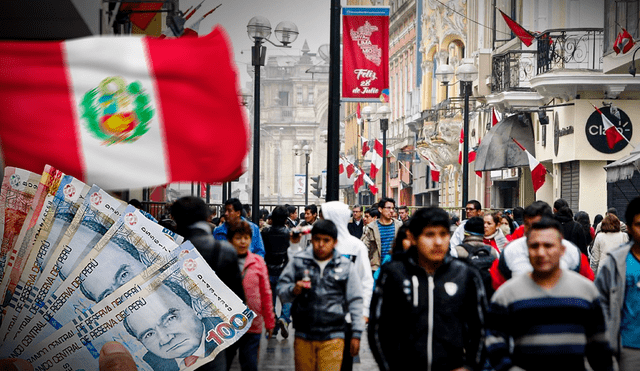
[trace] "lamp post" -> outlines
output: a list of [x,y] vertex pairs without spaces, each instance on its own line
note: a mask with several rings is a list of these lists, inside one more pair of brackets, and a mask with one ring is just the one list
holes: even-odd
[[[391,112],[389,107],[386,105],[380,105],[377,110],[376,113],[380,121],[380,130],[383,136],[382,142],[383,146],[382,161],[382,190],[381,197],[386,197],[386,179],[387,175],[386,170],[386,133],[388,129],[388,120]],[[362,109],[361,113],[367,122],[371,122],[372,120],[373,110],[371,106],[367,106]]]
[[464,58],[461,63],[456,72],[457,79],[460,81],[464,96],[464,114],[463,128],[464,132],[463,147],[463,161],[462,198],[462,215],[463,219],[466,218],[466,212],[464,208],[468,202],[468,176],[469,170],[468,161],[469,139],[469,98],[471,94],[472,83],[475,79],[478,73],[477,69],[473,63],[473,59],[469,58]]
[[386,164],[386,134],[388,129],[388,125],[389,117],[391,113],[389,106],[385,105],[381,105],[377,110],[377,113],[380,118],[380,129],[382,132],[383,137],[382,170],[382,191],[381,196],[382,198],[386,197],[386,181],[387,177]]
[[266,47],[262,43],[266,41],[277,47],[290,47],[289,44],[296,40],[298,33],[296,25],[290,22],[280,22],[276,27],[275,33],[278,40],[282,45],[275,44],[268,39],[271,34],[271,24],[267,18],[260,16],[255,16],[249,22],[247,26],[247,31],[249,38],[255,43],[252,47],[252,66],[254,66],[254,128],[253,133],[254,137],[253,148],[253,174],[252,197],[252,221],[257,225],[259,221],[260,181],[259,167],[260,151],[260,69],[265,64],[266,52]]
[[448,64],[440,64],[437,68],[435,74],[438,81],[442,83],[443,86],[445,86],[445,100],[448,99],[448,86],[449,82],[453,79],[454,74],[454,70],[452,66]]
[[305,158],[305,186],[304,205],[307,206],[308,204],[308,193],[309,181],[308,183],[309,177],[309,167],[311,148],[305,144],[301,149],[297,144],[293,146],[295,156],[299,156],[304,154]]

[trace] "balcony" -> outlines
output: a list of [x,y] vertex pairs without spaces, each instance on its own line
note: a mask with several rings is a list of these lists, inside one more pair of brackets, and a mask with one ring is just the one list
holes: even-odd
[[580,28],[578,29],[555,29],[544,31],[541,36],[537,39],[537,75],[542,74],[555,69],[578,69],[596,71],[602,71],[603,43],[603,39],[604,33],[602,28]]
[[604,31],[600,28],[574,28],[570,29],[553,29],[547,30],[537,36],[535,50],[508,50],[492,57],[491,93],[487,97],[487,103],[500,109],[509,111],[519,107],[535,107],[552,98],[575,99],[581,92],[592,91],[602,92],[605,97],[612,99],[627,89],[631,81],[626,75],[603,75],[603,47]]
[[492,93],[506,91],[530,91],[531,89],[529,81],[534,75],[536,68],[537,52],[525,50],[511,50],[504,53],[492,56],[492,78],[491,89]]

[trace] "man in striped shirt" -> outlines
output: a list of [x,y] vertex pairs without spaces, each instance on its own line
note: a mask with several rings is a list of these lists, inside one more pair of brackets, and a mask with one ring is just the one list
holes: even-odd
[[375,272],[390,254],[392,244],[398,230],[402,224],[402,222],[392,217],[395,206],[395,199],[385,197],[380,200],[378,204],[378,209],[380,216],[377,221],[369,223],[364,230],[361,240],[364,242],[368,249],[372,271]]
[[[487,337],[486,342],[490,363],[496,371],[516,369],[535,370],[584,370],[586,358],[594,371],[612,369],[612,355],[605,337],[605,322],[597,291],[592,282],[575,272],[560,268],[560,259],[565,249],[562,243],[562,228],[558,221],[544,216],[539,222],[533,224],[527,233],[527,246],[533,272],[514,277],[501,286],[493,296],[487,319]],[[509,345],[511,340],[514,345],[511,351]]]

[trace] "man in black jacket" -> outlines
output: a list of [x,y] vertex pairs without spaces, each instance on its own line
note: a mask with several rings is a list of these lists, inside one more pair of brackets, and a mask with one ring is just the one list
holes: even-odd
[[348,225],[348,229],[349,233],[359,239],[362,237],[364,224],[362,206],[358,205],[354,205],[352,209],[352,221]]
[[[244,302],[246,302],[236,250],[226,241],[214,239],[211,228],[207,221],[209,210],[203,200],[197,197],[187,196],[175,201],[170,210],[171,214],[177,225],[177,233],[181,235],[187,240],[191,241],[201,255],[220,279],[226,285]],[[222,351],[213,361],[198,369],[201,370],[213,370],[217,371],[226,370],[226,359]]]
[[411,219],[409,228],[412,247],[397,258],[382,266],[370,306],[369,329],[369,345],[381,370],[479,370],[483,367],[484,331],[484,317],[487,304],[482,282],[477,270],[464,261],[453,258],[449,255],[449,215],[441,208],[424,208],[417,211]]
[[[279,277],[288,262],[288,250],[290,242],[290,231],[285,225],[289,214],[287,208],[283,206],[277,206],[271,214],[272,225],[263,229],[261,233],[265,249],[265,261],[269,274],[269,279],[271,286],[274,311],[276,307],[276,288]],[[275,336],[280,329],[284,338],[288,338],[288,326],[291,321],[290,313],[291,303],[283,303],[280,317],[276,316],[276,326],[274,334]]]
[[559,199],[555,201],[553,206],[554,218],[561,223],[563,231],[563,238],[575,244],[580,250],[584,254],[588,256],[586,238],[584,231],[581,225],[573,220],[573,213],[566,200],[562,199]]

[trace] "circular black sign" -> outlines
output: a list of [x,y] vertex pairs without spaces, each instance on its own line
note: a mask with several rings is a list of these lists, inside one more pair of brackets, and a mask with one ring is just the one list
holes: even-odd
[[[585,128],[585,132],[588,140],[594,149],[602,153],[616,153],[624,149],[629,144],[625,139],[615,144],[613,148],[609,148],[607,141],[602,117],[600,113],[594,110],[588,119]],[[616,109],[619,114],[619,118],[611,112],[610,107],[601,107],[599,109],[609,120],[616,128],[627,140],[631,140],[633,132],[633,128],[630,119],[626,113],[620,109]]]

